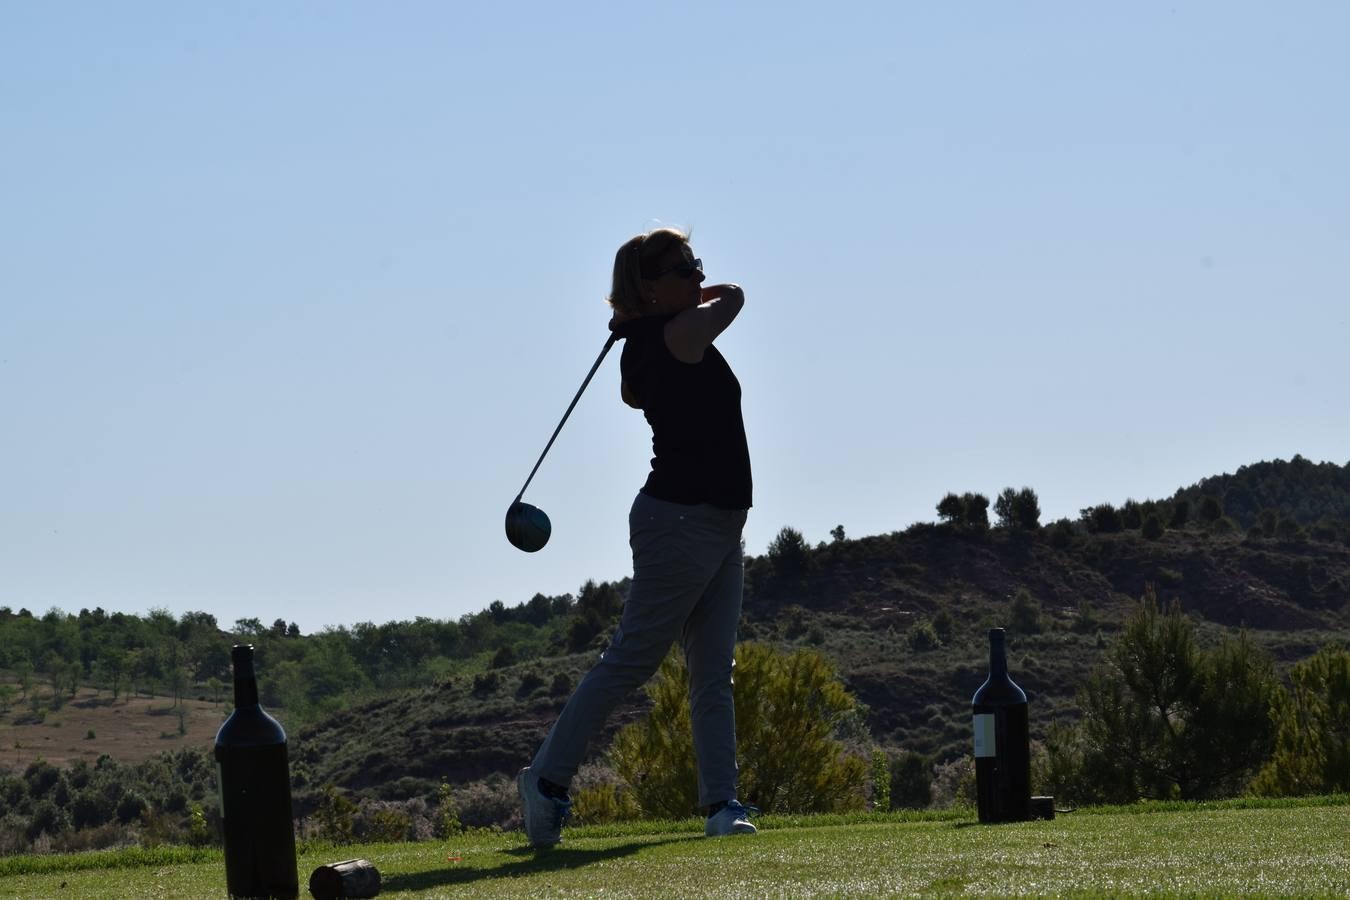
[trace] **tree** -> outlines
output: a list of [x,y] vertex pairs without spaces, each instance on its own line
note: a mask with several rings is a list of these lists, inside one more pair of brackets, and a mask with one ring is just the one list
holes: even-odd
[[[856,701],[841,683],[831,663],[816,651],[801,649],[787,655],[762,644],[742,643],[736,649],[735,712],[741,794],[766,812],[820,812],[863,808],[868,766],[860,757],[848,755],[837,734],[861,713]],[[616,770],[626,780],[644,814],[656,817],[685,817],[697,804],[697,779],[690,724],[688,673],[679,652],[672,650],[646,689],[654,704],[645,718],[620,730],[609,751]]]
[[936,508],[940,518],[947,524],[958,527],[963,523],[965,510],[961,497],[954,493],[947,493],[939,502]]
[[1081,691],[1084,782],[1098,784],[1099,800],[1132,802],[1140,797],[1198,799],[1237,793],[1270,751],[1274,731],[1269,711],[1279,689],[1270,662],[1243,633],[1225,637],[1216,650],[1202,651],[1195,645],[1194,627],[1174,603],[1163,613],[1151,585],[1122,633]]
[[1119,533],[1123,527],[1121,516],[1114,506],[1108,503],[1082,509],[1080,514],[1085,525],[1091,533]]
[[950,492],[938,503],[937,510],[940,516],[947,523],[959,531],[979,533],[988,530],[989,524],[987,512],[989,505],[988,497],[977,493],[966,492],[960,496]]
[[844,527],[840,524],[831,529],[830,533],[832,541],[837,543],[845,540],[845,532]]
[[1003,490],[995,501],[994,508],[1000,527],[1018,531],[1034,531],[1038,529],[1040,512],[1038,497],[1032,489],[1026,486],[1018,490],[1008,487]]
[[966,493],[961,497],[964,508],[964,525],[967,530],[978,533],[987,531],[989,527],[988,513],[989,501],[984,495],[976,493]]
[[767,549],[767,554],[776,575],[787,577],[800,575],[806,572],[809,567],[811,550],[802,533],[786,525],[770,543]]
[[1274,715],[1278,724],[1273,755],[1253,783],[1253,791],[1259,794],[1280,796],[1350,792],[1350,651],[1329,646],[1294,666],[1290,673],[1292,692],[1279,696]]

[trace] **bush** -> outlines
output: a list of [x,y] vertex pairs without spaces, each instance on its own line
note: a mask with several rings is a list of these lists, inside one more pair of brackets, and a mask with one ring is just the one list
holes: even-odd
[[605,782],[582,788],[571,792],[573,800],[572,813],[579,824],[593,825],[632,821],[641,818],[642,811],[633,798],[632,792],[616,782]]
[[909,630],[907,638],[910,648],[919,652],[937,649],[941,646],[942,642],[932,621],[926,618],[921,618]]
[[1057,549],[1066,549],[1073,543],[1074,531],[1072,523],[1067,519],[1058,519],[1050,528],[1049,537],[1051,545]]
[[1165,529],[1161,520],[1156,514],[1150,513],[1143,521],[1141,530],[1143,538],[1153,541],[1159,540],[1163,536]]
[[1015,594],[1010,609],[1010,630],[1016,635],[1027,635],[1040,633],[1042,629],[1040,605],[1025,588],[1019,588]]
[[470,783],[454,793],[454,800],[460,820],[466,828],[478,828],[502,825],[520,814],[520,801],[513,781],[497,774],[483,781]]
[[930,806],[940,809],[956,807],[966,808],[976,806],[976,780],[973,756],[966,755],[935,766],[931,788],[932,801]]
[[1328,646],[1315,655],[1295,665],[1290,673],[1292,692],[1281,696],[1276,704],[1275,716],[1278,726],[1273,755],[1253,783],[1253,791],[1257,794],[1278,796],[1350,792],[1350,651]]
[[445,839],[463,832],[464,828],[459,817],[458,812],[449,783],[443,777],[437,792],[437,807],[435,819],[435,833],[438,838]]
[[570,694],[573,688],[573,680],[566,672],[558,672],[554,676],[550,685],[549,694],[554,697],[563,696]]
[[[741,795],[767,812],[823,812],[862,808],[867,766],[862,759],[847,754],[836,734],[857,715],[857,702],[841,683],[831,663],[815,651],[802,649],[786,655],[759,643],[741,643],[736,649],[735,712]],[[670,652],[646,690],[654,704],[646,717],[618,732],[610,752],[615,768],[631,788],[636,804],[650,817],[684,817],[697,806],[697,779],[690,727],[688,675],[680,653]]]
[[517,698],[526,698],[544,686],[545,682],[542,676],[533,671],[527,671],[521,678],[517,692]]
[[890,762],[886,752],[876,747],[872,752],[871,760],[872,764],[871,778],[872,794],[872,807],[873,811],[883,812],[891,810],[891,793]]
[[926,757],[918,753],[903,751],[891,760],[890,771],[890,800],[892,809],[923,809],[928,807],[932,801],[933,776],[931,765]]
[[319,807],[315,815],[324,838],[338,845],[351,844],[355,842],[354,832],[357,807],[355,803],[340,794],[334,785],[329,784],[324,787]]

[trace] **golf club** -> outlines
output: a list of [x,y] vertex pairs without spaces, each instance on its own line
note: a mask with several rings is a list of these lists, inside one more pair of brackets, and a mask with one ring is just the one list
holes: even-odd
[[561,419],[518,494],[509,507],[505,519],[506,536],[512,545],[525,552],[536,552],[546,544],[551,534],[551,524],[549,518],[541,509],[520,500],[573,409],[607,354],[617,339],[617,335],[611,334]]

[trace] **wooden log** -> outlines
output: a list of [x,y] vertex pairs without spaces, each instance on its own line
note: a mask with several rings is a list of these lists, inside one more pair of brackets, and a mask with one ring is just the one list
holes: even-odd
[[342,898],[372,898],[378,895],[381,886],[379,870],[367,860],[358,858],[327,864],[316,868],[310,876],[309,891],[316,900],[338,900]]

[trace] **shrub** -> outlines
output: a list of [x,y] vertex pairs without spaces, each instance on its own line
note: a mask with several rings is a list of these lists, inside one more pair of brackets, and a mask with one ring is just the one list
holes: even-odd
[[362,817],[364,828],[364,836],[369,840],[384,842],[401,842],[409,839],[412,823],[412,817],[397,804],[387,801],[373,801],[362,808]]
[[931,765],[926,757],[918,753],[903,750],[890,761],[890,800],[892,809],[926,809],[932,801],[933,775]]
[[641,818],[642,811],[633,798],[632,792],[616,782],[605,782],[571,791],[573,801],[572,814],[580,824],[593,825],[631,821]]
[[558,672],[554,676],[549,689],[550,696],[562,696],[570,694],[573,688],[573,682],[571,677],[565,672]]
[[[766,812],[822,812],[861,808],[867,767],[863,760],[847,754],[837,735],[857,711],[857,702],[840,682],[832,664],[817,652],[805,648],[786,655],[759,643],[741,643],[736,649],[735,712],[741,794]],[[687,672],[680,653],[669,653],[646,690],[654,704],[646,717],[618,732],[610,752],[616,770],[631,788],[637,805],[649,816],[684,817],[697,805],[697,779],[690,727]]]
[[473,682],[472,692],[474,695],[481,696],[497,691],[501,683],[500,674],[496,671],[489,671],[475,675]]
[[955,627],[954,621],[950,612],[945,608],[938,611],[932,618],[932,626],[938,640],[943,645],[948,644],[952,639]]
[[321,832],[325,838],[335,844],[343,845],[355,843],[354,830],[357,807],[355,803],[340,794],[334,784],[324,786],[319,807],[315,815],[320,827]]
[[1066,549],[1073,543],[1074,531],[1072,523],[1067,519],[1062,518],[1053,523],[1050,528],[1049,537],[1051,545],[1057,549]]
[[1350,651],[1328,646],[1315,655],[1295,665],[1290,673],[1292,692],[1281,696],[1276,704],[1275,715],[1278,726],[1273,755],[1253,783],[1253,792],[1265,795],[1301,795],[1350,791]]
[[456,791],[454,797],[460,819],[466,828],[490,827],[506,823],[519,814],[520,802],[514,783],[503,776],[494,776],[482,781],[471,783]]
[[1169,528],[1175,530],[1184,528],[1188,524],[1190,513],[1190,504],[1188,500],[1184,499],[1178,499],[1172,507],[1172,514],[1167,524]]
[[435,821],[435,833],[438,838],[445,839],[463,832],[464,827],[460,820],[457,809],[449,783],[443,778],[438,788],[437,795],[437,805]]
[[1085,634],[1097,631],[1100,626],[1100,621],[1092,604],[1086,600],[1081,600],[1077,606],[1077,613],[1072,625],[1072,630],[1076,633]]
[[69,830],[71,825],[69,817],[64,809],[60,808],[52,801],[48,799],[43,799],[35,805],[26,830],[26,835],[30,841],[36,839],[40,834],[57,835]]
[[976,780],[973,756],[965,755],[935,766],[931,788],[932,801],[930,806],[940,809],[955,807],[974,807],[976,802]]
[[871,773],[872,795],[872,810],[881,812],[889,811],[891,807],[891,787],[890,764],[887,754],[878,747],[872,750],[872,769]]
[[526,698],[544,686],[545,682],[542,676],[533,671],[527,671],[521,678],[517,693],[517,698]]
[[1039,633],[1042,629],[1040,605],[1025,588],[1020,588],[1015,592],[1009,612],[1010,620],[1010,630],[1016,635],[1027,635]]
[[941,641],[933,622],[926,618],[921,618],[909,630],[907,638],[909,645],[913,650],[922,652],[936,649],[942,645]]
[[1143,520],[1141,532],[1143,537],[1148,540],[1154,541],[1158,540],[1163,536],[1165,529],[1161,520],[1158,515],[1151,513]]

